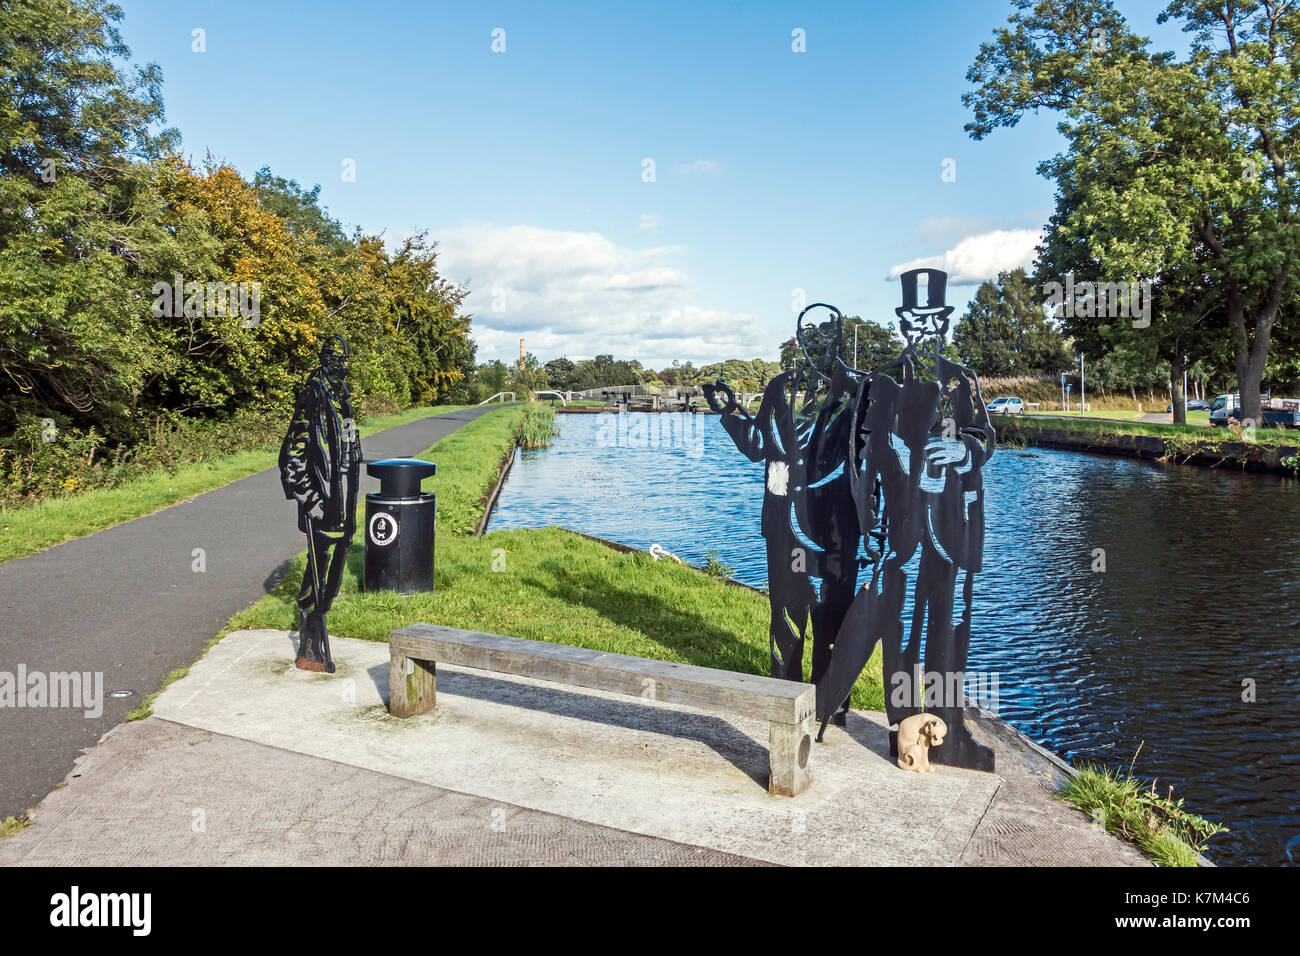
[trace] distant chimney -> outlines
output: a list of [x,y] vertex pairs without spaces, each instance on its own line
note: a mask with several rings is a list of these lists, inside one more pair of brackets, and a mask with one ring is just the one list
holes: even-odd
[[520,369],[523,369],[525,365],[525,339],[521,337],[520,341],[519,360],[519,365]]

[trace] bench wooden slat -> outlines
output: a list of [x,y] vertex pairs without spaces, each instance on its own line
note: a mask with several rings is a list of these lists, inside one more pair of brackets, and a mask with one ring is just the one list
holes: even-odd
[[391,632],[389,646],[414,660],[432,659],[455,665],[538,679],[783,723],[800,723],[815,711],[815,688],[811,684],[557,644],[426,624],[415,624]]
[[425,624],[415,624],[390,632],[389,712],[397,717],[410,717],[436,707],[436,662],[544,680],[769,721],[769,792],[794,797],[812,784],[809,762],[815,719],[815,689],[814,685],[505,636]]

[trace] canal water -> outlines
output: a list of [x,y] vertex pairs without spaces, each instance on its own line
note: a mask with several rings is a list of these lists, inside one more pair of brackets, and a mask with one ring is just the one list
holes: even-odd
[[[1300,864],[1300,481],[1052,450],[1000,448],[986,467],[986,571],[976,578],[969,672],[997,676],[996,713],[1032,738],[1069,759],[1127,768],[1136,755],[1134,771],[1186,800],[1188,808],[1232,828],[1211,842],[1209,856],[1218,864]],[[492,518],[491,528],[557,525],[641,548],[657,543],[691,563],[702,564],[711,551],[744,582],[765,587],[764,550],[758,529],[764,469],[737,453],[714,415],[632,413],[559,416],[560,435],[549,449],[520,453]]]

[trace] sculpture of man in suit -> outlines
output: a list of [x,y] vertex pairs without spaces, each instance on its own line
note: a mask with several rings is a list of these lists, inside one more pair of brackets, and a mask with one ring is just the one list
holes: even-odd
[[[858,373],[839,357],[843,339],[843,316],[832,307],[819,303],[804,308],[797,321],[797,338],[805,361],[769,381],[756,417],[736,402],[733,391],[723,382],[703,386],[705,398],[740,451],[753,462],[766,461],[766,479],[760,526],[766,543],[771,614],[769,632],[772,676],[803,681],[804,642],[810,619],[813,639],[812,682],[817,683],[830,665],[833,642],[856,588],[858,531],[856,513],[844,464],[850,435],[851,401]],[[836,700],[818,698],[819,715],[843,726],[848,692]],[[831,308],[833,318],[816,326],[804,325],[804,315],[816,308]]]
[[[982,469],[993,453],[995,435],[974,373],[940,355],[952,308],[944,304],[946,273],[932,268],[902,273],[903,307],[896,309],[906,346],[901,357],[863,377],[854,399],[852,433],[848,450],[850,485],[872,570],[846,615],[835,645],[835,657],[817,691],[834,697],[851,688],[878,639],[882,642],[888,721],[894,725],[924,709],[943,720],[949,732],[929,758],[938,763],[992,771],[993,751],[976,743],[963,723],[963,688],[954,683],[964,675],[970,639],[973,576],[981,571],[984,527]],[[919,553],[913,588],[914,607],[904,642],[903,610],[908,584],[906,567]],[[919,687],[921,641],[925,640],[925,673],[942,675],[942,686]],[[954,603],[958,582],[961,587],[961,614],[954,627]],[[919,302],[920,279],[925,278],[926,302]]]
[[297,501],[299,528],[307,535],[308,559],[297,601],[300,613],[300,643],[296,666],[303,670],[334,672],[325,617],[338,591],[354,529],[362,449],[353,419],[353,411],[347,381],[349,350],[346,340],[332,335],[321,347],[319,368],[311,374],[299,395],[279,457],[279,468],[286,498]]

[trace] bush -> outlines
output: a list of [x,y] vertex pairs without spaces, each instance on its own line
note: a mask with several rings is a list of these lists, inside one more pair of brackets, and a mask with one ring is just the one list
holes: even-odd
[[273,447],[281,440],[289,412],[283,409],[244,409],[225,420],[198,420],[176,415],[160,416],[147,424],[142,439],[133,445],[111,444],[92,427],[84,430],[62,426],[51,418],[24,417],[0,448],[0,474],[4,481],[0,494],[0,506],[9,507],[51,497],[67,496],[96,488],[111,488],[152,471],[169,470],[187,464],[214,460],[238,452]]

